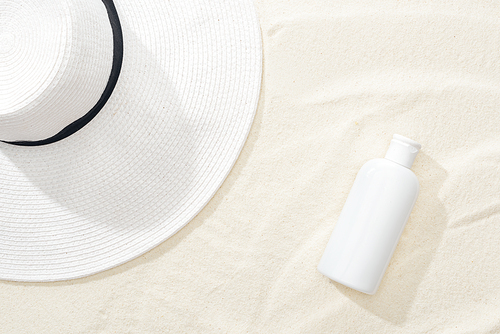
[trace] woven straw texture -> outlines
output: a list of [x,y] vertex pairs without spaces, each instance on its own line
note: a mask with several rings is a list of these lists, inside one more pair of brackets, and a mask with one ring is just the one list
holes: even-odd
[[[124,57],[122,71],[114,92],[104,109],[89,124],[72,136],[54,144],[40,147],[16,147],[0,142],[0,279],[20,281],[43,281],[66,280],[85,276],[111,268],[139,256],[169,238],[193,218],[206,204],[218,189],[233,166],[244,144],[252,123],[258,100],[261,77],[261,42],[257,17],[252,1],[147,1],[117,0],[115,4],[121,21],[124,38]],[[71,59],[52,60],[39,64],[41,58],[33,54],[41,48],[24,44],[23,30],[16,32],[14,28],[28,24],[30,18],[41,12],[40,20],[30,20],[35,26],[39,23],[58,28],[53,35],[71,40],[70,32],[94,36],[94,32],[77,31],[80,10],[91,8],[82,1],[59,2],[61,8],[54,10],[44,1],[16,1],[2,1],[2,13],[18,13],[0,22],[0,33],[13,45],[2,48],[0,55],[0,74],[8,73],[8,59],[16,60],[16,48],[27,53],[23,61],[42,68],[45,86],[57,85],[52,91],[61,90],[58,80],[80,63]],[[31,103],[44,95],[48,88],[30,84],[32,98],[17,98]],[[68,48],[54,39],[47,53]],[[110,68],[107,61],[96,60],[90,64]],[[84,91],[86,101],[91,105],[96,97]],[[98,82],[97,91],[102,87],[102,78],[90,78],[85,80]],[[45,22],[53,16],[65,22]],[[94,16],[89,9],[82,18]],[[15,105],[4,102],[4,110]],[[16,10],[21,6],[26,15]]]

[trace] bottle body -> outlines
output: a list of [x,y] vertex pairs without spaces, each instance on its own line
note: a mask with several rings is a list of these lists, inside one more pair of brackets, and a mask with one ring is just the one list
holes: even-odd
[[419,190],[419,184],[416,176],[409,168],[388,159],[374,159],[369,161],[362,167],[357,176],[318,267],[319,272],[333,280],[359,291],[369,294],[374,294],[377,290],[418,196]]

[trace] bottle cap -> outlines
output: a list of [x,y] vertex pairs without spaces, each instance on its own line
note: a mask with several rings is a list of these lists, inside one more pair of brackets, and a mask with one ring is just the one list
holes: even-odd
[[411,167],[418,153],[421,148],[421,144],[415,141],[400,135],[395,134],[392,140],[389,148],[385,157],[387,159],[411,169]]

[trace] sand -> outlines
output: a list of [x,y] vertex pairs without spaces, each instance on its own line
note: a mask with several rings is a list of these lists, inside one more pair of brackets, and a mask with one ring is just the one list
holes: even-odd
[[[45,284],[0,283],[0,333],[412,333],[500,333],[500,4],[490,1],[402,1],[258,0],[256,4],[261,19],[264,53],[263,88],[255,122],[241,157],[218,193],[198,217],[168,241],[142,257],[107,272],[74,281]],[[412,138],[424,146],[412,167],[421,184],[419,197],[378,292],[372,297],[330,281],[315,270],[359,168],[370,159],[384,156],[394,132]]]

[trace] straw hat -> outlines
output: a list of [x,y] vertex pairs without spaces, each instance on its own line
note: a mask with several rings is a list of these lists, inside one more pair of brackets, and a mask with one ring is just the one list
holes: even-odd
[[0,184],[0,279],[20,281],[52,281],[79,278],[115,267],[146,252],[170,237],[191,220],[209,201],[221,185],[237,159],[251,127],[259,96],[261,77],[261,42],[257,16],[251,0],[212,1],[202,0],[111,0],[0,0]]

